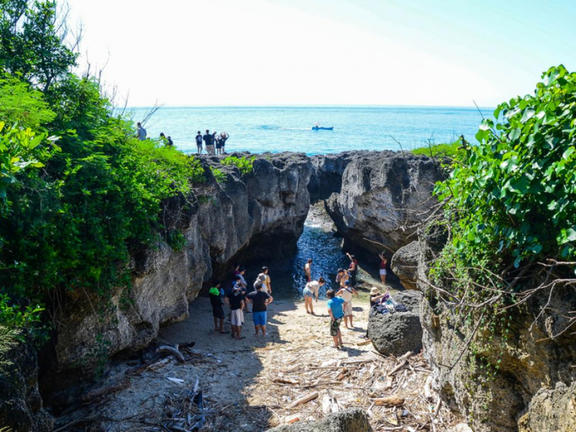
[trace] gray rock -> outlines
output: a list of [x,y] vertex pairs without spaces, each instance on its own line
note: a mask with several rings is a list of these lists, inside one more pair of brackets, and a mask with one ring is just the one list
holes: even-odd
[[299,422],[289,425],[280,426],[269,430],[268,432],[371,432],[372,430],[365,412],[360,409],[356,408],[333,414],[321,420],[313,422]]
[[403,312],[387,313],[383,314],[371,311],[368,326],[368,335],[376,350],[382,354],[398,356],[402,355],[410,351],[417,354],[422,348],[422,330],[419,315],[411,311],[407,312]]
[[439,164],[428,157],[396,152],[358,152],[353,155],[343,172],[340,191],[333,194],[327,201],[326,206],[338,229],[349,242],[374,253],[384,250],[393,252],[413,241],[417,225],[423,221],[437,203],[432,194],[434,184],[443,178],[445,174]]
[[554,389],[541,389],[531,400],[527,413],[520,418],[519,422],[519,432],[561,432],[576,431],[576,381],[569,386],[563,383],[558,383]]
[[405,289],[413,290],[417,289],[417,273],[420,250],[418,241],[414,241],[396,251],[392,257],[391,262],[391,268],[395,275],[399,278],[402,285]]
[[19,340],[19,335],[0,326],[0,430],[6,429],[16,432],[47,432],[53,430],[53,418],[43,408],[42,400],[39,392],[37,380],[38,376],[38,363],[35,350],[29,345]]

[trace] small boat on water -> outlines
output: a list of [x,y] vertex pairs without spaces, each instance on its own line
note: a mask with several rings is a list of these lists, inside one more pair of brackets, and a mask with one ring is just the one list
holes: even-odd
[[319,130],[332,130],[335,128],[333,127],[324,127],[316,125],[312,127],[312,130],[318,131]]

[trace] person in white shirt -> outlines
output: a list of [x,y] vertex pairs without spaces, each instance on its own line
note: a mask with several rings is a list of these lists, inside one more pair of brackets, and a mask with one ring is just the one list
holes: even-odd
[[338,291],[336,295],[341,296],[344,301],[343,309],[344,313],[344,321],[346,328],[354,328],[353,323],[352,296],[357,294],[357,291],[350,285],[350,281],[346,281],[346,286],[339,291]]
[[312,300],[314,297],[317,302],[318,300],[319,292],[319,288],[325,284],[325,280],[321,277],[316,281],[313,280],[308,282],[303,290],[303,293],[305,302],[306,312],[310,314],[315,315],[313,308],[313,304]]

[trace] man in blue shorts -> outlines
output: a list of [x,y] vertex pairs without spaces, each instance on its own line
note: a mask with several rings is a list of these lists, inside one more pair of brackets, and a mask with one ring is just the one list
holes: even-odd
[[267,307],[273,300],[273,297],[267,293],[265,286],[262,284],[257,287],[257,291],[247,294],[246,299],[253,304],[252,310],[255,329],[255,335],[258,336],[260,329],[263,336],[266,336]]
[[327,303],[328,309],[329,314],[331,319],[330,324],[330,333],[333,338],[334,342],[334,347],[338,349],[342,348],[343,344],[340,329],[340,324],[344,315],[343,306],[345,300],[340,297],[335,295],[335,292],[332,290],[328,290],[326,294],[327,298],[329,299]]

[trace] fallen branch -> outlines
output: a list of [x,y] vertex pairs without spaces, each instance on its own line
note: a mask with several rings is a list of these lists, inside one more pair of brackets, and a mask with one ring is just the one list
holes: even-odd
[[313,392],[294,401],[287,406],[288,410],[295,407],[309,402],[317,398],[318,398],[319,394],[318,392]]

